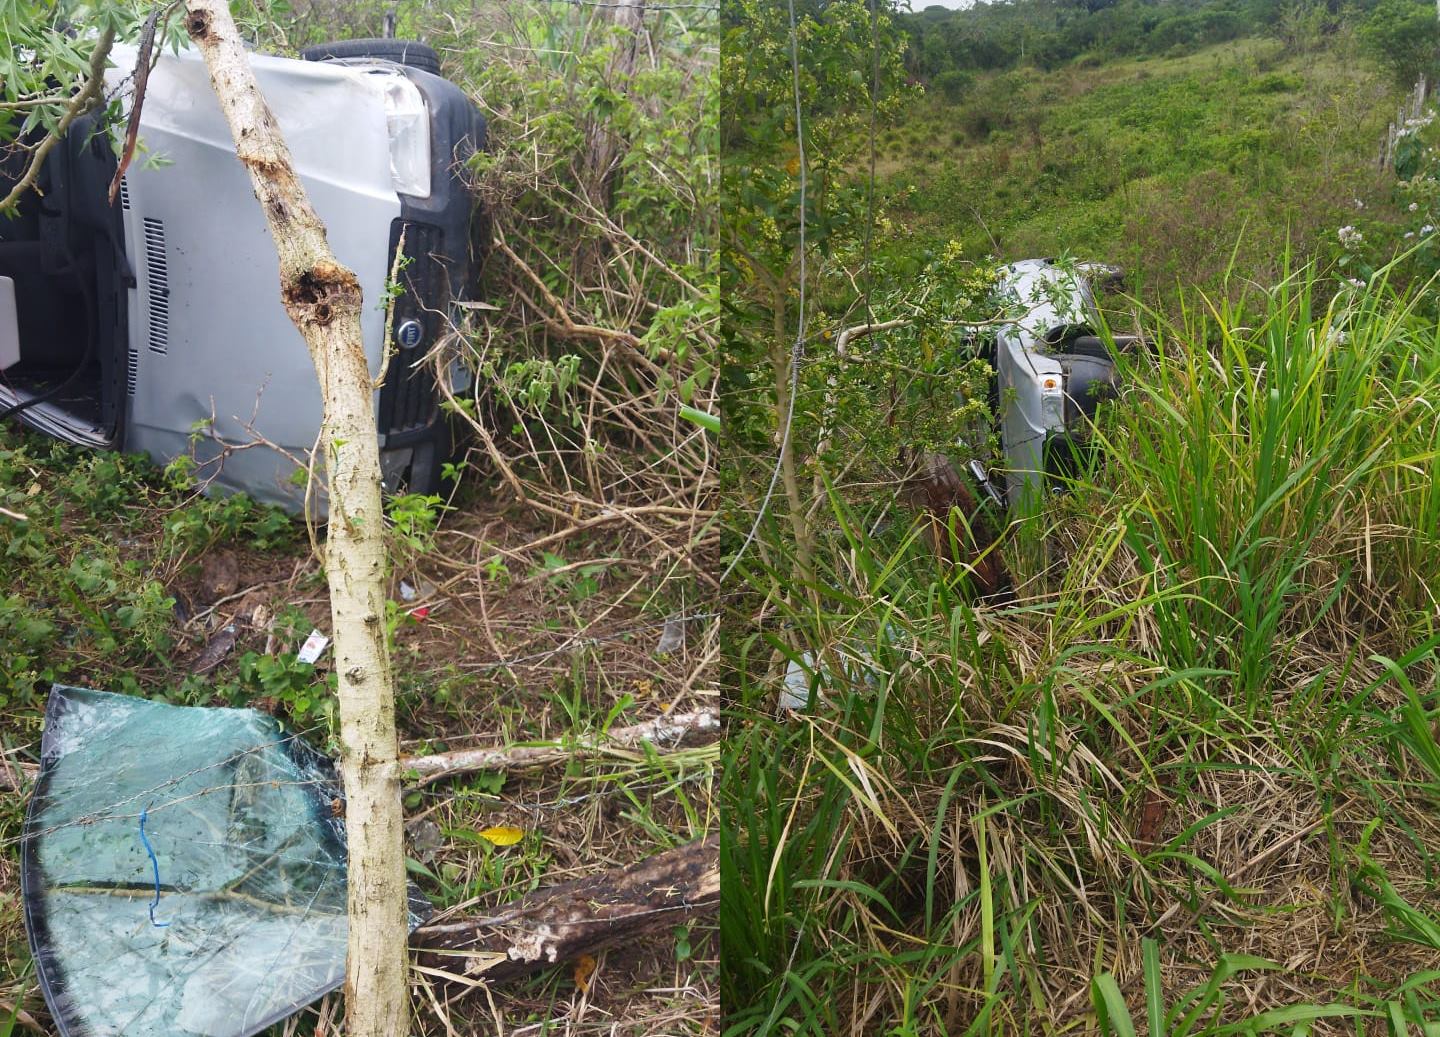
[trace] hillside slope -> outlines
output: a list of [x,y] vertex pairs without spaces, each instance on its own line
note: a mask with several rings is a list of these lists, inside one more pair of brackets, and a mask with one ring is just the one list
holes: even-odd
[[877,169],[893,220],[909,229],[914,244],[959,239],[969,255],[1025,256],[1069,253],[1118,262],[1132,270],[1136,288],[1213,287],[1233,258],[1242,275],[1263,281],[1278,273],[1286,238],[1298,254],[1321,250],[1358,207],[1384,206],[1387,187],[1374,158],[1394,107],[1393,88],[1357,56],[1353,38],[1342,34],[1314,53],[1288,52],[1277,40],[1241,39],[1175,58],[1127,59],[1044,72],[1031,68],[978,77],[957,103],[931,89],[903,121],[879,133]]

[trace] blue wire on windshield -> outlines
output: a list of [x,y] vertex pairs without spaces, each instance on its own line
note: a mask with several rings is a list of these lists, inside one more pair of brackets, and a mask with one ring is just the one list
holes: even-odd
[[156,922],[155,917],[155,909],[160,904],[161,888],[158,860],[154,850],[145,832],[145,825],[148,814],[148,806],[141,811],[139,818],[139,835],[152,865],[154,880],[154,898],[149,906],[149,915],[152,925],[156,927],[167,927],[170,922]]

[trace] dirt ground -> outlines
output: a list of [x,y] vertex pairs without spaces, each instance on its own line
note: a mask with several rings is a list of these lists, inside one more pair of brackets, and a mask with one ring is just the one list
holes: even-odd
[[[444,515],[437,533],[418,549],[399,551],[392,579],[395,671],[403,754],[550,740],[718,705],[709,669],[716,652],[713,625],[683,591],[695,582],[684,552],[656,550],[654,539],[621,519],[570,530],[482,486]],[[469,775],[406,794],[412,878],[435,902],[439,918],[485,913],[531,890],[623,866],[711,833],[715,744],[658,753],[617,753],[532,773]],[[504,986],[458,990],[416,971],[416,1032],[428,1034],[525,1033],[689,1034],[718,1032],[716,941],[708,920],[677,918],[636,940]],[[295,651],[310,626],[330,630],[322,569],[302,535],[281,551],[223,543],[173,565],[161,555],[158,523],[122,544],[122,552],[161,578],[173,599],[174,670],[141,675],[147,689],[163,695],[179,673],[202,671],[217,691],[207,705],[236,705],[233,685],[247,655],[275,659]],[[0,991],[0,1021],[17,1008],[22,1029],[53,1033],[36,987],[16,907],[19,881],[14,842],[23,797],[5,794],[8,850],[0,865],[0,941],[6,948]],[[340,999],[331,995],[272,1031],[278,1034],[339,1033]],[[309,730],[316,746],[326,745],[326,718],[319,710],[298,717],[291,699],[259,695],[247,703]],[[38,756],[38,722],[8,724],[6,766],[13,774]],[[525,833],[515,846],[492,846],[475,833],[505,825]],[[107,688],[104,666],[95,660],[93,686]],[[71,682],[88,684],[84,665]]]

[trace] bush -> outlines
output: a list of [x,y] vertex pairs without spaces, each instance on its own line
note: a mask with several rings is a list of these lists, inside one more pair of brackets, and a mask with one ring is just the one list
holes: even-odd
[[974,77],[970,73],[957,69],[953,69],[939,74],[932,81],[937,91],[950,103],[959,103],[972,89],[974,82]]
[[1440,61],[1440,23],[1430,5],[1409,0],[1382,0],[1361,27],[1359,34],[1362,43],[1368,52],[1390,73],[1397,85],[1409,86],[1422,75],[1433,77],[1437,65]]

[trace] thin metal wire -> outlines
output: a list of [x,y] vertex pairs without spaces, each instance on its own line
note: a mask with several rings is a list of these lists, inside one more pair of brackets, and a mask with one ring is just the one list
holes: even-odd
[[787,406],[778,453],[769,483],[753,523],[739,549],[722,574],[719,582],[723,586],[755,539],[766,515],[782,470],[792,431],[799,372],[804,350],[806,322],[806,291],[807,273],[806,236],[807,228],[806,217],[808,180],[805,148],[798,51],[798,34],[793,0],[788,0],[789,29],[793,88],[795,108],[799,189],[799,216],[798,239],[799,272],[798,301],[799,316],[796,337],[791,349]]
[[670,617],[662,621],[632,626],[609,634],[590,637],[572,637],[558,647],[528,655],[484,663],[464,664],[466,668],[482,672],[487,672],[531,664],[578,649],[620,640],[634,633],[663,628],[676,623],[687,623],[719,618],[718,612],[704,612]]
[[709,12],[717,12],[721,9],[718,4],[653,4],[642,2],[606,2],[606,0],[545,0],[552,3],[565,3],[573,6],[609,9],[639,9],[643,11],[674,11],[689,10]]

